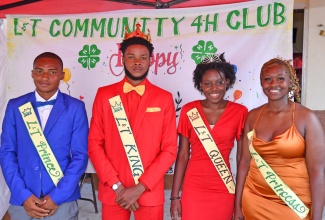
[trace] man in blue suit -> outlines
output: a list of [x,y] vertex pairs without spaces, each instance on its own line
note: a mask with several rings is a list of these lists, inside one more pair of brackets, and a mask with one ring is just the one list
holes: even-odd
[[36,57],[33,65],[32,76],[36,88],[35,92],[29,93],[9,101],[6,110],[2,128],[0,154],[0,161],[4,176],[11,192],[9,212],[12,220],[38,219],[43,218],[51,220],[57,220],[78,219],[78,207],[76,201],[80,197],[79,180],[86,168],[88,160],[87,153],[88,122],[84,103],[59,91],[59,83],[64,77],[62,58],[53,53],[45,52]]

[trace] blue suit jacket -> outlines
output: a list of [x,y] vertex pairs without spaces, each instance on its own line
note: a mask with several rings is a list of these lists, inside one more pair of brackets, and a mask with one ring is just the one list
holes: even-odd
[[80,191],[78,185],[79,180],[86,168],[88,160],[87,153],[88,122],[84,103],[59,91],[54,105],[44,129],[44,134],[65,176],[59,182],[57,186],[54,185],[43,164],[32,142],[20,113],[18,107],[28,102],[31,102],[40,123],[39,115],[37,110],[35,93],[33,92],[11,100],[8,103],[2,127],[0,155],[0,161],[5,179],[10,189],[11,193],[10,203],[14,205],[22,205],[25,200],[33,194],[39,198],[41,194],[41,190],[44,195],[49,195],[55,203],[59,205],[65,202],[73,201],[80,198]]

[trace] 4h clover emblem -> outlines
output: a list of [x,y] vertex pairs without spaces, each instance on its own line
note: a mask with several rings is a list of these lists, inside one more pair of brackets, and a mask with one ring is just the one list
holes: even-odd
[[191,57],[195,62],[197,64],[201,63],[201,62],[205,57],[210,56],[211,56],[217,52],[217,48],[215,47],[214,46],[212,41],[208,41],[206,42],[202,40],[200,40],[197,45],[193,46],[192,50],[193,52],[191,56]]
[[96,45],[92,44],[94,45],[84,45],[82,50],[80,51],[79,52],[79,56],[78,61],[82,66],[84,68],[88,68],[88,71],[90,68],[94,68],[96,65],[100,60],[99,56],[98,56],[101,52],[102,51],[98,49]]

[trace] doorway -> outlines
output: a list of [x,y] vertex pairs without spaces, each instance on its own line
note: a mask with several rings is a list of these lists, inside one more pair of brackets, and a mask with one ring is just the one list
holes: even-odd
[[[304,9],[295,9],[293,15],[293,40],[292,38],[293,46],[293,65],[296,71],[297,76],[299,80],[299,84],[301,89],[300,92],[300,98],[303,93],[302,88],[303,90],[303,43],[304,23]],[[301,103],[301,100],[297,102]]]

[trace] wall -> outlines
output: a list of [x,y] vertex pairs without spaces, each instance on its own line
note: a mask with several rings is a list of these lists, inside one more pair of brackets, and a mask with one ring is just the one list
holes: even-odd
[[314,110],[325,110],[325,90],[324,86],[325,80],[325,72],[323,64],[325,63],[325,37],[319,36],[320,28],[316,26],[322,23],[325,27],[325,0],[310,0],[307,9],[304,11],[306,12],[305,21],[306,29],[304,39],[305,37],[304,51],[305,55],[304,66],[304,70],[305,80],[303,84],[303,90],[305,94],[302,97],[303,104],[307,107]]

